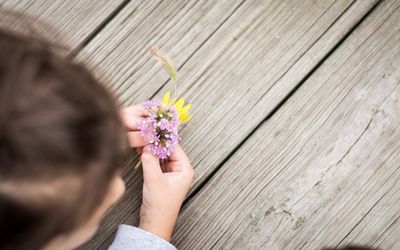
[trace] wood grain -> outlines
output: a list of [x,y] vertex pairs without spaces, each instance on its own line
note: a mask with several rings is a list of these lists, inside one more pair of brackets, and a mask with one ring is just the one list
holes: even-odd
[[91,66],[96,73],[98,78],[111,87],[123,103],[127,105],[148,99],[167,81],[168,77],[156,60],[147,53],[147,48],[153,45],[165,52],[172,58],[176,67],[180,68],[209,38],[241,4],[243,0],[227,1],[220,1],[203,0],[199,1],[133,1],[125,7],[93,41],[87,45],[78,58]]
[[[214,171],[224,160],[251,132],[295,87],[345,35],[364,15],[374,5],[375,1],[363,1],[359,2],[345,1],[304,1],[300,2],[282,1],[254,1],[245,3],[233,16],[182,68],[179,73],[184,77],[178,88],[178,96],[183,96],[193,103],[193,119],[182,131],[183,145],[190,157],[197,173],[194,187],[196,187]],[[161,97],[171,86],[164,86],[156,97]]]
[[84,0],[86,1],[74,0],[67,1],[59,0],[42,0],[38,1],[26,0],[0,0],[0,6],[2,11],[8,10],[14,13],[9,13],[5,12],[0,14],[0,22],[4,27],[15,29],[22,32],[27,32],[43,38],[66,48],[66,50],[70,51],[76,48],[102,24],[107,18],[124,0],[115,0],[111,1],[105,0]]
[[[131,1],[107,26],[103,31],[98,34],[78,56],[77,60],[87,63],[95,72],[98,78],[117,93],[124,91],[129,94],[130,98],[142,91],[142,100],[151,96],[168,78],[156,60],[150,57],[145,50],[152,43],[172,56],[176,65],[183,64],[210,37],[241,3],[241,1],[175,1],[171,2],[165,1]],[[131,169],[136,162],[126,169],[130,173],[125,178],[128,190],[122,200],[109,214],[103,222],[97,235],[86,245],[81,249],[107,248],[113,238],[113,233],[118,225],[124,222],[132,224],[137,221],[137,214],[133,213],[138,210],[141,200],[141,178],[140,171],[135,172]],[[173,54],[170,48],[175,48]],[[123,96],[119,98],[123,103]]]
[[[395,248],[399,244],[392,239],[399,230],[397,176],[394,168],[384,168],[389,163],[395,162],[396,158],[380,159],[385,154],[392,156],[396,151],[387,145],[396,145],[391,139],[398,137],[388,118],[389,127],[379,127],[379,132],[394,131],[389,139],[380,141],[377,135],[369,133],[377,125],[383,110],[393,115],[398,93],[394,81],[397,64],[393,62],[387,85],[379,89],[376,81],[364,87],[351,77],[362,78],[351,69],[361,57],[353,45],[366,39],[367,29],[382,31],[377,19],[356,36],[354,44],[346,45],[341,55],[348,56],[348,69],[344,73],[340,64],[332,63],[337,72],[330,72],[325,65],[311,77],[325,82],[307,83],[294,98],[292,109],[286,108],[253,135],[251,133],[320,62],[374,5],[376,1],[246,1],[131,1],[114,17],[108,20],[124,1],[14,1],[0,0],[0,7],[20,12],[37,20],[29,26],[29,31],[37,32],[51,41],[64,44],[68,51],[79,48],[90,36],[95,35],[78,55],[77,60],[88,64],[99,79],[112,89],[125,105],[144,100],[156,93],[159,98],[170,87],[167,76],[156,61],[146,54],[146,47],[155,45],[172,57],[179,71],[179,94],[192,101],[195,118],[183,131],[183,144],[198,172],[192,191],[225,163],[205,189],[189,203],[177,227],[176,244],[185,249],[209,247],[220,248],[273,247],[282,244],[293,247],[317,247],[323,240],[334,245],[366,242],[381,247]],[[112,240],[115,227],[121,223],[135,224],[141,197],[141,175],[129,167],[126,178],[128,190],[123,199],[104,220],[99,232],[83,249],[106,248]],[[339,177],[357,184],[356,171],[362,167],[348,169],[347,165],[366,163],[365,155],[376,155],[367,165],[378,173],[378,179],[372,179],[370,169],[357,177],[362,181],[369,178],[377,182],[371,186],[361,182],[355,187],[367,189],[371,202],[356,201],[357,206],[341,211],[329,206],[334,193],[345,202],[354,201],[352,195],[342,196],[336,190]],[[335,165],[326,166],[317,152],[323,152],[322,142],[335,143],[328,159],[335,159],[352,143],[349,150]],[[377,61],[379,55],[389,60],[388,50],[399,51],[386,39],[387,49],[374,47],[368,59]],[[362,154],[355,151],[362,139],[380,143],[376,152],[370,148]],[[343,230],[339,232],[329,223],[324,224],[323,218],[347,212],[349,217],[337,217]],[[371,105],[379,105],[367,121],[362,117],[356,125],[349,120],[361,112],[368,113]],[[375,96],[366,103],[348,101],[353,92],[361,95],[360,100],[365,100],[367,95]],[[390,2],[381,7],[381,17],[397,8]],[[228,162],[224,162],[250,134],[251,138]],[[335,79],[336,87],[321,89],[328,80]],[[329,116],[336,117],[333,124],[321,108],[333,109]],[[313,227],[323,224],[328,233],[318,231],[318,237]],[[334,104],[338,99],[330,99],[328,93],[336,93],[343,103]],[[344,87],[340,80],[351,79],[352,85]],[[345,108],[353,105],[360,108],[356,113]],[[255,151],[257,160],[247,156],[250,150]],[[302,113],[305,124],[300,124],[297,113]],[[352,154],[364,156],[357,161],[351,158]],[[364,70],[365,79],[376,80]],[[311,210],[315,212],[316,219],[309,219]],[[325,187],[327,194],[321,195],[320,186]],[[270,222],[274,225],[273,234],[267,226]],[[363,230],[374,222],[378,227]],[[303,242],[310,235],[316,238],[309,242]],[[382,189],[375,190],[377,183],[382,183]],[[323,134],[314,123],[324,127]],[[203,227],[210,224],[212,220],[210,231]],[[271,233],[265,242],[265,232]],[[366,125],[360,136],[356,134]],[[287,162],[283,169],[279,162]],[[356,188],[344,186],[352,192]],[[313,152],[315,144],[320,151]],[[292,228],[286,235],[287,225]],[[383,221],[378,215],[385,213]],[[344,133],[339,139],[333,136]],[[281,178],[277,173],[286,173]],[[283,188],[282,183],[291,183]],[[399,39],[392,33],[392,39]],[[304,100],[311,98],[310,104]],[[98,32],[100,25],[105,27]],[[341,113],[335,113],[341,107]]]
[[[182,15],[173,11],[179,9],[173,4],[159,7],[147,4],[144,10],[153,8],[149,15],[141,21],[140,15],[131,15],[127,8],[104,31],[105,40],[101,40],[102,33],[86,49],[80,60],[88,61],[97,72],[100,79],[106,79],[110,75],[109,86],[116,91],[121,99],[126,105],[150,97],[168,78],[156,61],[145,55],[146,44],[155,44],[172,57],[179,69],[178,75],[179,93],[193,102],[195,118],[183,131],[183,145],[192,160],[197,172],[195,187],[211,174],[240,143],[319,62],[369,10],[376,1],[363,1],[359,2],[347,1],[304,1],[295,3],[290,1],[247,1],[240,5],[227,19],[219,17],[221,25],[215,25],[216,13],[228,13],[218,8],[227,8],[223,1],[205,3],[212,15],[205,15],[205,20],[196,22],[188,17],[197,16],[189,13],[185,15],[196,28],[197,35],[204,40],[200,44],[196,38],[186,46],[188,31],[180,32],[180,25],[173,25],[165,31],[160,28],[160,19],[167,18],[166,23],[173,22],[168,19]],[[141,200],[141,176],[129,169],[126,178],[128,190],[121,202],[112,210],[104,221],[99,233],[86,248],[94,247],[106,248],[112,240],[115,227],[121,223],[136,224]],[[210,32],[209,24],[217,30],[203,37],[205,32]],[[190,6],[181,6],[183,12],[191,11]],[[193,8],[193,13],[200,11],[196,4]],[[163,45],[164,41],[171,45],[173,50]],[[166,85],[159,95],[171,87]],[[107,69],[104,73],[101,68]],[[153,41],[149,42],[151,36]]]
[[326,246],[333,247],[350,243],[361,243],[389,249],[398,249],[398,241],[400,202],[399,184],[400,180],[400,59],[400,2],[392,0],[383,2],[371,14],[304,83],[289,100],[246,141],[212,178],[202,190],[185,206],[177,224],[173,242],[180,249],[319,249]]

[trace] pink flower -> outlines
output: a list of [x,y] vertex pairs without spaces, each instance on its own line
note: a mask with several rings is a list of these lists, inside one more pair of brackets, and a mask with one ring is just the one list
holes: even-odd
[[168,158],[178,143],[180,139],[178,132],[179,128],[179,117],[177,112],[174,106],[167,106],[160,101],[156,100],[151,100],[143,103],[143,105],[150,113],[149,117],[145,120],[138,123],[139,128],[144,139],[151,145],[150,148],[151,152],[158,157],[163,160]]

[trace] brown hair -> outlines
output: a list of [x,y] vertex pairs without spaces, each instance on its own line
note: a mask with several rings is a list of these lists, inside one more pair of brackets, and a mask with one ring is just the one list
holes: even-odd
[[120,167],[126,140],[121,122],[118,115],[118,106],[115,100],[105,88],[95,80],[85,67],[53,53],[48,44],[31,38],[0,30],[0,205],[0,249],[37,249],[42,247],[54,236],[71,230],[88,219],[103,199],[111,179]]

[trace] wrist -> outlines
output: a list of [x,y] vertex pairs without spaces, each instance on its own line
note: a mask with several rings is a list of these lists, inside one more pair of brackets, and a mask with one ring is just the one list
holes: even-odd
[[143,230],[153,234],[167,241],[170,241],[175,222],[176,221],[167,223],[154,222],[144,219],[141,218],[140,222],[138,227]]
[[179,213],[180,207],[176,206],[169,206],[157,205],[158,209],[154,209],[154,205],[153,207],[144,206],[145,202],[141,207],[140,216],[139,228],[151,233],[165,240],[170,241],[175,224]]

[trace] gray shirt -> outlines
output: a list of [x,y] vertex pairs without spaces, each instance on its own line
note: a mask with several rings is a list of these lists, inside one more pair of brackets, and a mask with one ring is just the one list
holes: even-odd
[[109,250],[134,250],[138,249],[149,250],[157,249],[162,250],[177,250],[174,246],[167,241],[155,235],[143,230],[133,226],[121,224],[118,228],[116,236],[113,242],[109,248]]

